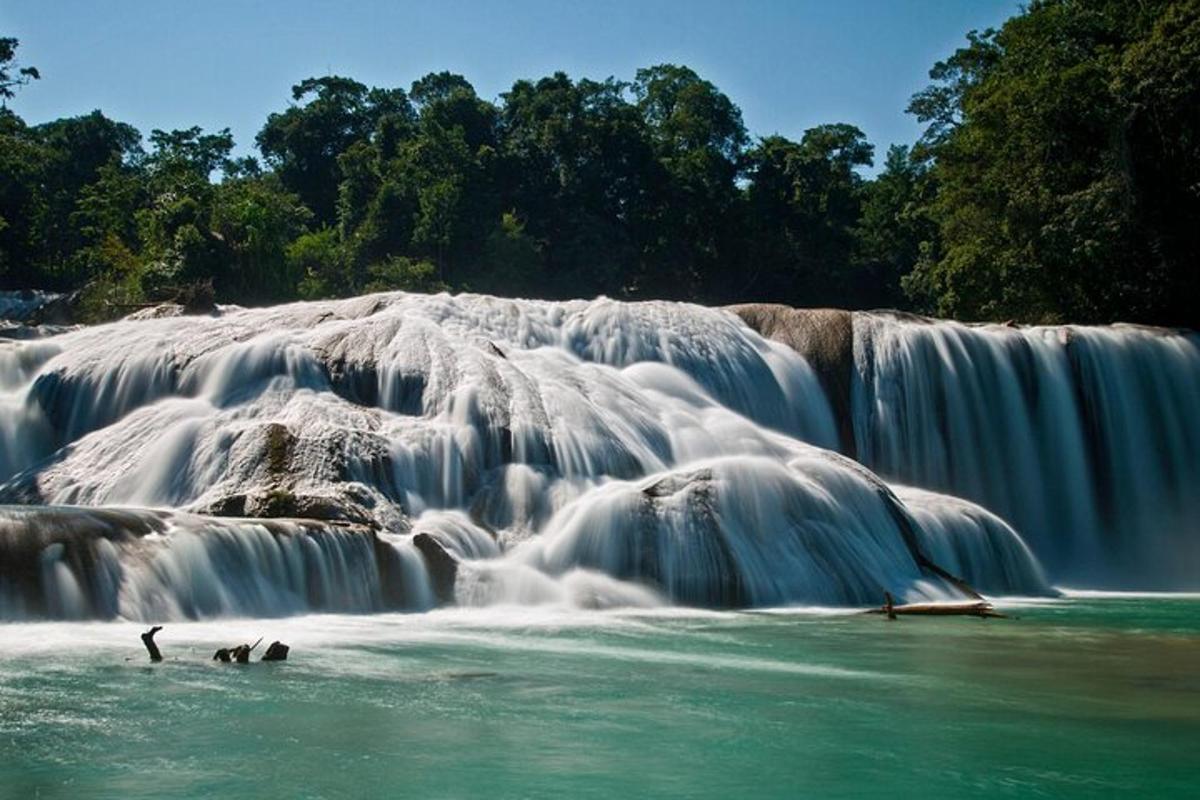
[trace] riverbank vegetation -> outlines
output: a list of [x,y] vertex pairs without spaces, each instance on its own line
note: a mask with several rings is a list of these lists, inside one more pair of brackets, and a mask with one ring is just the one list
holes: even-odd
[[[770,301],[802,306],[893,307],[967,319],[1092,322],[1131,321],[1200,327],[1200,0],[1039,0],[995,31],[971,32],[964,46],[931,69],[931,82],[908,107],[927,128],[919,141],[878,154],[859,129],[843,122],[816,126],[794,140],[775,135],[752,139],[733,100],[687,66],[662,64],[639,70],[630,80],[573,79],[564,74],[518,81],[495,101],[480,97],[465,77],[445,72],[428,74],[405,87],[374,88],[339,75],[302,80],[267,118],[254,140],[259,157],[237,157],[231,132],[192,129],[143,133],[98,111],[35,125],[0,109],[0,287],[77,291],[84,318],[105,319],[157,300],[259,304],[388,289],[459,290],[532,297],[666,298],[712,303]],[[37,88],[38,73],[12,38],[0,40],[0,100]],[[878,156],[884,163],[876,177],[863,177]]]

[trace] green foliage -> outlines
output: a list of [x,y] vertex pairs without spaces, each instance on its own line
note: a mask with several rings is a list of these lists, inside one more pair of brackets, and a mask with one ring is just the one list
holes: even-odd
[[216,189],[209,177],[215,162],[226,156],[232,147],[232,141],[219,136],[215,143],[196,129],[166,133],[155,131],[152,135],[153,150],[145,161],[145,179],[149,195],[148,204],[136,212],[141,252],[146,264],[143,280],[147,295],[155,299],[170,299],[185,286],[200,280],[211,279],[225,289],[231,267],[224,241],[211,228]]
[[1195,222],[1200,216],[1200,4],[1194,0],[1146,2],[1042,0],[997,30],[971,35],[967,46],[933,69],[935,84],[915,97],[910,109],[929,125],[922,143],[938,188],[929,208],[940,230],[939,247],[927,249],[906,286],[937,313],[968,318],[1015,318],[1034,321],[1108,321],[1119,319],[1196,324],[1198,231]]
[[542,293],[543,267],[542,254],[536,241],[526,233],[524,225],[513,212],[505,212],[484,243],[481,261],[485,268],[478,271],[471,286],[475,291],[513,296],[537,296]]
[[385,119],[402,125],[412,122],[413,111],[405,93],[399,89],[386,90],[369,88],[348,78],[332,76],[305,80],[293,87],[292,96],[295,102],[308,101],[303,105],[293,105],[284,112],[271,114],[256,140],[268,165],[277,172],[286,187],[298,194],[304,204],[312,210],[318,224],[334,224],[336,220],[338,187],[343,177],[338,162],[339,156],[357,142],[369,140]]
[[336,229],[323,228],[316,231],[303,234],[287,246],[285,253],[289,271],[301,276],[297,288],[299,296],[304,299],[317,299],[334,296],[345,296],[354,289],[347,279],[342,248]]
[[224,294],[237,296],[242,303],[265,303],[293,299],[303,273],[294,269],[287,255],[289,245],[303,234],[312,216],[295,195],[285,191],[271,175],[271,179],[243,178],[227,180],[217,187],[211,223],[213,234],[223,242],[231,260],[229,285]]
[[854,255],[851,279],[854,283],[852,291],[867,304],[878,307],[902,308],[906,303],[905,291],[917,295],[921,292],[909,272],[938,241],[938,230],[928,211],[936,189],[927,164],[914,158],[909,148],[897,145],[889,149],[883,170],[875,180],[865,183],[861,189],[861,209],[854,235]]
[[[749,292],[798,305],[839,304],[842,298],[850,296],[858,225],[864,182],[855,169],[872,164],[872,148],[857,127],[841,124],[820,126],[806,131],[799,144],[777,136],[765,138],[746,158],[751,174],[747,194],[749,236],[747,268],[743,274],[744,283],[734,294]],[[872,287],[864,288],[869,296]]]
[[116,234],[107,234],[99,242],[80,252],[80,258],[86,262],[88,274],[92,276],[82,289],[79,305],[81,322],[99,322],[129,313],[147,299],[142,287],[141,263],[137,257]]
[[40,79],[40,72],[35,67],[21,67],[16,62],[16,50],[19,44],[17,39],[3,36],[0,40],[0,101],[4,101],[15,96],[14,88],[24,86],[32,80]]
[[438,279],[436,267],[428,261],[415,261],[399,255],[371,265],[367,268],[368,282],[364,288],[367,293],[399,290],[417,292],[434,293],[448,290],[447,286]]
[[9,271],[11,276],[30,284],[63,289],[88,278],[74,271],[74,254],[89,243],[74,220],[76,205],[88,186],[96,182],[110,164],[121,164],[137,156],[140,137],[134,128],[108,119],[98,112],[30,127],[5,109],[0,112],[0,218],[6,223],[0,231],[0,271]]
[[207,177],[217,170],[233,166],[230,156],[235,144],[228,128],[214,134],[204,134],[200,127],[195,126],[188,129],[166,132],[155,129],[150,133],[150,141],[154,149],[151,162],[155,169],[166,172],[189,172]]
[[740,193],[736,182],[747,137],[739,109],[716,87],[686,67],[664,64],[639,70],[631,87],[665,178],[657,183],[652,218],[659,228],[655,239],[648,243],[645,262],[650,267],[637,277],[637,290],[656,296],[680,298],[697,297],[708,299],[725,294],[726,272],[731,261]]
[[[684,65],[660,64],[638,71],[631,82],[575,80],[563,73],[517,82],[496,103],[481,99],[463,75],[433,72],[402,88],[375,88],[335,75],[296,83],[288,107],[270,115],[255,139],[263,160],[237,156],[230,130],[151,131],[145,152],[138,131],[97,112],[32,127],[0,107],[0,287],[79,289],[86,318],[102,320],[154,301],[264,303],[388,290],[465,290],[542,297],[672,298],[714,303],[756,300],[850,307],[905,307],[968,318],[1197,323],[1200,180],[1200,0],[1037,0],[997,31],[971,32],[964,46],[931,70],[932,85],[915,95],[909,108],[928,127],[914,147],[892,147],[877,178],[863,177],[876,155],[860,130],[849,124],[815,125],[796,141],[777,135],[750,141],[738,107],[712,83]],[[15,64],[16,39],[0,39],[0,101],[38,74]]]
[[[516,263],[526,262],[533,271],[520,278],[509,273],[497,288],[512,284],[505,292],[533,293],[551,297],[628,293],[643,271],[644,257],[657,241],[652,225],[667,176],[656,156],[640,111],[627,98],[628,85],[611,79],[602,83],[585,80],[574,83],[562,72],[536,82],[518,81],[505,96],[502,114],[503,146],[502,163],[508,208],[499,228],[488,237],[484,261],[494,270],[511,273]],[[504,268],[491,259],[502,258]],[[497,286],[484,281],[479,286]]]

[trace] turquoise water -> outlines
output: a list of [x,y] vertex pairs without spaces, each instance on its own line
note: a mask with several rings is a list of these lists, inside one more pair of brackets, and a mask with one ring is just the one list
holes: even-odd
[[[643,797],[1195,797],[1200,776],[1200,597],[1180,597],[1074,598],[1011,608],[1019,620],[903,619],[844,614],[667,612],[632,614],[521,609],[455,610],[420,615],[338,616],[169,624],[158,637],[168,661],[149,666],[133,625],[122,623],[0,625],[0,797],[200,797],[232,792],[245,797]],[[284,664],[221,665],[208,661],[213,649],[262,636],[292,644],[292,660]]]

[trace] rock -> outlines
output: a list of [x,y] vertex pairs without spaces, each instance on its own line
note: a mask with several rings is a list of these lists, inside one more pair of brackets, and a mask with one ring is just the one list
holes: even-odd
[[162,303],[139,309],[130,314],[125,317],[126,320],[135,321],[157,319],[172,318],[182,316],[185,310],[182,305],[174,303]]
[[274,641],[268,647],[260,661],[283,661],[287,660],[290,647],[278,641]]
[[686,474],[672,473],[643,487],[642,491],[647,497],[656,498],[663,498],[672,496],[682,491],[686,491],[700,485],[707,490],[713,481],[712,469],[702,469]]
[[81,293],[77,291],[68,294],[56,295],[46,295],[46,299],[30,316],[28,321],[35,325],[74,325],[77,321],[77,308]]
[[246,517],[247,496],[241,492],[222,497],[211,503],[207,508],[201,509],[201,513],[226,517]]
[[343,486],[338,495],[297,494],[286,488],[277,487],[266,490],[231,494],[217,499],[197,511],[208,515],[237,518],[318,520],[325,522],[372,526],[374,521],[367,504],[374,501],[369,496],[355,492],[353,486]]
[[[116,594],[111,591],[111,570],[106,566],[105,553],[112,547],[123,549],[133,547],[138,540],[152,533],[162,533],[167,529],[166,514],[157,511],[139,512],[126,509],[29,506],[0,506],[0,597],[10,601],[30,617],[59,617],[110,618],[117,615]],[[58,593],[50,587],[58,585],[47,579],[63,568],[68,571],[73,581],[74,591],[70,611],[61,606]]]
[[19,322],[12,322],[5,320],[0,320],[0,339],[19,340],[32,340],[55,336],[74,330],[79,326],[72,325],[30,325]]
[[413,537],[413,544],[421,553],[427,564],[435,595],[441,604],[452,604],[455,599],[455,585],[458,563],[437,540],[427,533],[420,533]]
[[803,356],[816,373],[833,409],[837,422],[841,452],[854,457],[856,448],[851,409],[851,389],[854,366],[854,329],[852,312],[836,309],[799,309],[777,304],[756,303],[729,306],[728,310],[739,316],[750,328],[766,338],[785,344]]
[[176,295],[175,302],[183,307],[183,314],[188,315],[208,315],[216,312],[214,283],[211,278],[206,280],[196,281],[181,288]]

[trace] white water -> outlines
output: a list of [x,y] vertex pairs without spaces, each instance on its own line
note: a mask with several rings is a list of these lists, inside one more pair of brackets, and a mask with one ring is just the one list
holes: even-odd
[[[624,578],[650,580],[676,602],[762,607],[787,603],[867,605],[879,599],[879,586],[899,586],[906,600],[952,596],[953,590],[922,574],[893,515],[894,504],[867,473],[847,468],[845,460],[814,448],[799,448],[787,462],[763,457],[729,457],[692,463],[688,469],[632,482],[613,481],[563,509],[544,534],[514,551],[512,558],[554,575],[582,565]],[[922,492],[905,498],[924,552],[969,582],[996,593],[1044,593],[1049,590],[1033,558],[1011,528],[973,504]]]
[[[0,576],[0,619],[119,617],[134,619],[178,619],[223,616],[278,616],[308,611],[367,612],[385,608],[373,538],[355,530],[303,522],[235,520],[132,509],[112,513],[98,508],[0,508],[0,550],[6,562]],[[406,544],[398,542],[394,546],[399,552]],[[23,580],[31,572],[39,579]]]
[[[705,605],[876,604],[885,590],[905,599],[953,596],[957,591],[919,566],[913,548],[985,591],[1007,594],[1047,592],[1037,560],[1012,527],[971,503],[924,492],[893,492],[864,468],[827,450],[837,443],[835,419],[811,368],[794,351],[756,335],[729,312],[673,303],[539,302],[468,296],[391,294],[253,310],[226,308],[219,316],[129,320],[28,343],[1,345],[0,502],[175,508],[166,531],[126,543],[83,564],[70,562],[68,542],[43,543],[42,613],[154,619],[325,610],[429,609],[435,602],[435,581],[411,538],[425,532],[459,563],[454,591],[459,605],[545,604],[575,607],[647,606],[676,602]],[[855,421],[864,462],[927,488],[940,477],[962,481],[957,460],[936,461],[936,431],[915,378],[904,370],[906,332],[894,345],[875,329],[859,337]],[[1059,548],[1098,560],[1105,546],[1092,501],[1070,499],[1058,530],[1038,529],[1033,551],[1061,565]],[[1056,480],[1082,456],[1082,445],[1065,434],[1033,455],[1003,462],[1026,471],[984,473],[978,497],[1011,482]],[[339,514],[370,525],[371,535],[316,522],[263,524],[188,516],[216,510],[229,514]],[[1016,391],[997,373],[997,388],[953,395],[971,425],[991,431],[995,399]],[[26,614],[13,577],[0,566],[0,618]],[[1047,414],[1066,418],[1063,378],[1037,389]],[[1163,467],[1174,481],[1196,465],[1183,455]],[[1006,489],[1017,511],[1024,489]],[[1042,488],[1045,501],[1069,488]],[[1015,521],[985,496],[987,508]],[[1015,433],[1005,447],[1026,447]],[[98,590],[93,574],[109,576]]]
[[1017,329],[905,320],[883,315],[856,314],[853,400],[857,458],[886,478],[972,499],[1004,518],[1018,530],[1058,579],[1111,586],[1175,588],[1196,587],[1200,569],[1200,342],[1196,336],[1127,326]]

